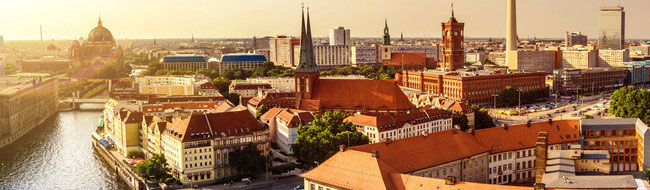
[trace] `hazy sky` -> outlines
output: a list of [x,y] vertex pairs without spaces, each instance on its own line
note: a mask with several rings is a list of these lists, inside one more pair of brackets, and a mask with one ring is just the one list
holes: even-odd
[[[299,35],[300,26],[300,3],[304,2],[311,7],[312,17],[312,30],[315,37],[326,37],[330,28],[341,26],[351,29],[351,37],[381,37],[385,19],[387,17],[392,37],[399,37],[401,31],[405,37],[440,37],[440,23],[447,21],[450,15],[451,0],[311,0],[307,1],[291,0],[0,0],[0,34],[7,40],[39,39],[39,24],[43,25],[44,39],[71,39],[75,37],[86,37],[91,29],[97,25],[97,16],[101,13],[103,23],[117,39],[132,38],[188,38],[193,34],[198,38],[245,37],[275,35]],[[602,0],[518,0],[518,32],[520,38],[535,37],[563,37],[566,31],[580,31],[592,38],[596,38],[597,28],[597,13]],[[455,14],[458,20],[465,23],[466,37],[505,37],[506,13],[506,0],[454,0]],[[650,0],[624,0],[623,4],[626,12],[626,38],[650,38]],[[617,5],[619,0],[608,0],[608,4]]]

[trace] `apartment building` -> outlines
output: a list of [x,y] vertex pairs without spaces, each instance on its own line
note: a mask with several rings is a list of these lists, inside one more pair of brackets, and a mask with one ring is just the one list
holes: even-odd
[[438,109],[428,109],[416,112],[393,115],[366,115],[358,114],[347,117],[344,121],[350,122],[357,126],[357,130],[369,137],[370,143],[375,143],[399,139],[420,135],[424,133],[433,133],[453,129],[451,115],[446,111]]
[[571,51],[563,51],[561,52],[562,60],[562,68],[575,68],[586,69],[596,67],[597,63],[597,55],[596,51],[592,50],[582,50],[584,51],[577,50],[573,50]]
[[630,51],[626,49],[617,50],[615,49],[599,49],[598,51],[597,66],[600,67],[620,67],[624,66],[622,62],[629,62],[630,60]]
[[260,115],[260,120],[267,125],[268,125],[270,133],[270,141],[276,143],[281,150],[289,154],[293,154],[291,147],[298,137],[297,131],[299,126],[304,125],[311,125],[313,120],[315,119],[315,116],[310,112],[300,110],[285,108],[271,108],[271,109],[261,116]]
[[277,65],[280,65],[286,67],[290,67],[294,68],[297,64],[299,55],[299,51],[294,51],[297,49],[299,50],[300,43],[300,39],[295,38],[286,36],[277,36],[269,39],[269,61],[273,62]]
[[546,50],[520,50],[511,52],[509,53],[513,55],[507,59],[513,59],[508,61],[508,65],[509,69],[513,70],[524,71],[542,71],[548,73],[552,73],[555,68],[556,58],[556,51]]

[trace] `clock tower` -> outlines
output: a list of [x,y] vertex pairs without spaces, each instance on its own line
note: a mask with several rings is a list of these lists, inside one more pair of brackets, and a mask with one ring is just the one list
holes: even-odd
[[465,59],[463,43],[464,43],[464,23],[459,23],[454,16],[453,7],[452,3],[452,14],[450,19],[445,23],[441,23],[442,29],[442,35],[443,53],[442,62],[440,67],[445,68],[451,71],[458,69],[464,68],[464,61]]

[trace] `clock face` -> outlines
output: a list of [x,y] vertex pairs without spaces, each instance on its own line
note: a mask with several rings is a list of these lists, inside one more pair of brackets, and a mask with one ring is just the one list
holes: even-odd
[[454,36],[458,36],[458,32],[456,31],[454,31]]

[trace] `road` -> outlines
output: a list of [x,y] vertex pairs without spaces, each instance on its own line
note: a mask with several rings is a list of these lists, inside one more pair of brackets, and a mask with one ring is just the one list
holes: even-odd
[[296,177],[292,177],[281,179],[277,181],[271,183],[261,184],[255,184],[245,187],[238,188],[234,188],[232,189],[241,190],[289,190],[293,190],[296,186],[305,184],[303,178],[295,176]]
[[[600,104],[606,102],[606,100],[599,100],[603,98],[609,99],[610,94],[606,94],[601,96],[596,96],[585,98],[583,99],[590,99],[588,100],[580,101],[580,105],[576,106],[576,111],[574,111],[573,106],[577,105],[577,102],[566,104],[564,104],[557,108],[559,111],[564,110],[567,112],[561,113],[553,113],[557,109],[552,109],[530,113],[526,113],[520,116],[516,115],[511,116],[507,116],[502,114],[494,114],[492,113],[494,110],[491,111],[491,115],[498,120],[497,125],[504,123],[511,125],[514,124],[519,124],[526,123],[529,119],[533,122],[547,121],[548,119],[547,114],[550,114],[553,120],[570,119],[578,119],[581,117],[580,115],[572,116],[572,114],[588,108],[592,108],[592,110],[585,113],[585,114],[589,114],[597,118],[596,113],[600,111],[601,113],[605,112],[603,106],[598,109],[593,109],[593,105]],[[543,119],[539,119],[540,116]],[[602,116],[607,117],[608,115]],[[605,106],[607,108],[609,107]]]

